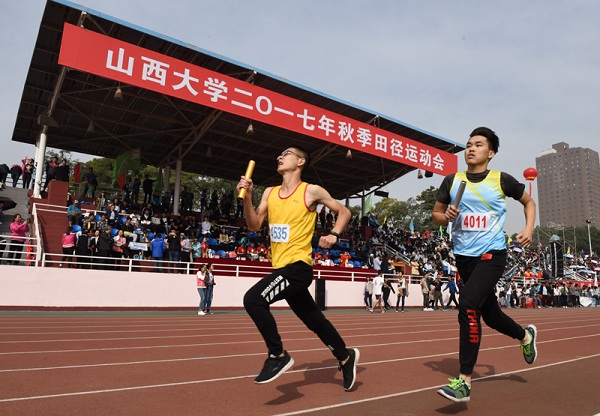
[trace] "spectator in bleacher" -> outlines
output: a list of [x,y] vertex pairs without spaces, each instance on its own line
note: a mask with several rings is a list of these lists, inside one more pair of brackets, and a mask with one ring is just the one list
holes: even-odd
[[118,211],[115,210],[113,204],[108,202],[105,214],[106,219],[107,223],[110,227],[116,228],[118,224],[119,214],[118,216]]
[[6,182],[10,169],[7,164],[2,163],[4,164],[0,164],[0,189],[7,187],[5,186]]
[[145,175],[142,184],[142,188],[144,193],[144,197],[143,204],[151,203],[152,202],[153,190],[153,186],[154,180],[149,179],[149,175]]
[[201,233],[203,237],[207,237],[207,238],[211,236],[211,230],[212,226],[209,220],[209,216],[204,216],[204,219],[201,224]]
[[75,250],[75,254],[77,257],[77,263],[75,267],[80,268],[86,269],[90,268],[89,264],[91,259],[87,257],[81,258],[78,256],[90,256],[90,240],[87,228],[83,228],[80,234],[77,239]]
[[326,219],[325,226],[326,229],[332,229],[334,225],[334,216],[331,210],[332,209],[329,209],[326,215]]
[[182,263],[190,263],[191,261],[192,244],[190,240],[185,234],[186,233],[181,232],[180,234],[181,256],[180,258]]
[[324,229],[326,226],[326,207],[324,206],[322,206],[322,208],[319,213],[319,221],[321,225],[321,229],[322,227]]
[[117,235],[113,238],[114,242],[113,247],[113,257],[118,258],[128,257],[127,241],[124,235],[123,230],[118,230]]
[[21,255],[26,239],[26,233],[30,231],[29,224],[29,219],[22,220],[22,216],[19,214],[14,214],[13,219],[9,226],[11,233],[11,241],[9,245],[9,252],[7,255],[7,264],[18,265],[20,261]]
[[223,249],[227,250],[229,249],[225,247],[228,247],[229,243],[229,237],[225,228],[221,228],[218,240],[219,245],[223,246],[224,247]]
[[119,223],[119,227],[118,228],[123,231],[123,233],[126,238],[130,236],[134,233],[135,228],[132,222],[132,220],[130,216],[125,219],[125,223]]
[[[100,229],[96,228],[89,240],[89,243],[90,255],[94,257],[98,256],[98,245],[99,237],[101,233]],[[90,263],[94,264],[96,261],[95,257],[91,259],[89,259]],[[93,265],[90,267],[94,267]]]
[[96,229],[100,230],[101,232],[105,231],[108,226],[109,226],[107,218],[105,213],[101,213],[100,216],[100,220],[96,221],[96,226],[95,224]]
[[179,235],[177,235],[176,231],[173,227],[170,232],[167,238],[167,244],[169,256],[169,265],[171,273],[176,273],[180,271],[179,267],[181,248],[181,241]]
[[166,241],[157,234],[156,233],[154,239],[151,241],[150,246],[151,255],[154,262],[154,272],[161,273],[163,268],[162,265],[162,261],[164,257],[164,254],[167,249]]
[[141,179],[138,177],[136,177],[132,185],[132,203],[137,206],[139,203],[139,197],[141,185]]
[[259,243],[258,248],[257,246],[258,256],[260,261],[267,261],[268,257],[268,253],[269,251],[267,247],[264,243]]
[[192,260],[194,263],[198,263],[202,260],[200,260],[203,256],[202,250],[202,246],[201,242],[198,241],[198,237],[194,236],[193,235],[191,244],[192,254]]
[[193,197],[194,197],[193,193],[189,190],[187,186],[184,186],[184,188],[181,192],[180,196],[181,210],[191,212],[193,208]]
[[79,200],[74,200],[72,204],[68,207],[67,212],[69,224],[70,226],[75,225],[80,225],[81,210],[79,202]]
[[59,267],[63,267],[63,265],[66,261],[68,268],[74,268],[73,256],[75,251],[75,247],[77,238],[75,233],[72,231],[72,227],[68,226],[65,233],[62,236],[61,242],[63,254]]
[[13,164],[10,169],[10,172],[12,180],[12,186],[16,188],[18,181],[20,178],[22,174],[22,167],[18,164]]
[[[93,168],[89,166],[88,171],[89,172],[85,175],[86,183],[86,187],[84,191],[84,195],[95,199],[95,192],[98,186],[98,183],[96,175]],[[104,208],[100,208],[98,209],[102,209]]]
[[55,155],[51,161],[47,161],[45,165],[46,174],[46,178],[45,183],[43,189],[45,191],[47,190],[50,183],[53,179],[55,179],[56,174],[56,170],[59,166],[58,159]]
[[145,208],[140,218],[140,225],[143,231],[152,231],[152,216],[149,209]]
[[34,160],[30,158],[28,158],[23,160],[23,174],[22,178],[23,188],[25,189],[29,189],[31,182],[34,170],[35,170]]
[[55,170],[55,175],[54,179],[58,181],[65,182],[69,182],[70,172],[70,168],[67,164],[67,160],[63,159],[60,164]]
[[202,256],[204,258],[208,258],[211,251],[209,242],[207,237],[203,237],[201,242]]
[[236,250],[237,258],[239,260],[247,260],[247,254],[246,256],[247,249],[246,251],[246,246],[243,242],[242,244],[239,244]]
[[131,199],[132,188],[133,184],[131,176],[127,175],[124,183],[122,189],[124,192],[124,196],[123,200],[129,202]]
[[340,267],[348,267],[349,263],[351,263],[351,257],[348,251],[343,251],[345,252],[341,253],[339,258],[340,262]]
[[120,209],[120,214],[127,214],[129,213],[131,208],[130,204],[128,200],[124,200],[121,202]]
[[112,227],[109,225],[98,235],[97,250],[98,262],[102,265],[100,268],[108,271],[110,262],[109,258],[112,257],[112,249],[114,241],[111,235],[112,231]]
[[99,211],[106,211],[108,203],[108,199],[106,196],[105,192],[101,192],[100,196],[96,199],[96,210]]
[[162,199],[159,191],[155,191],[152,195],[151,200],[152,205],[156,207],[160,207],[162,203]]
[[379,272],[381,270],[382,264],[381,256],[382,255],[378,254],[374,257],[373,262],[373,268],[374,268],[376,272]]
[[248,260],[255,261],[259,261],[258,250],[255,243],[251,243],[247,248],[247,256]]

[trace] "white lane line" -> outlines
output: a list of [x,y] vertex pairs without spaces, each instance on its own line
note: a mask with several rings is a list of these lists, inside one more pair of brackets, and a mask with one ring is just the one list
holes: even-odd
[[[30,354],[68,353],[75,352],[100,351],[111,351],[158,348],[156,349],[217,345],[228,344],[226,345],[238,344],[232,342],[220,343],[211,343],[158,345],[97,348],[85,349],[51,350],[21,351],[14,351],[0,352],[0,356],[7,355]],[[53,342],[82,342],[93,341],[97,343],[105,341],[136,341],[154,339],[176,339],[185,338],[214,337],[216,334],[206,334],[202,335],[195,335],[160,337],[142,337],[97,339],[80,339],[58,340]],[[344,339],[387,337],[394,335],[412,335],[425,333],[430,334],[433,330],[421,330],[423,331],[397,332],[391,332],[375,334],[363,334],[353,335],[343,334]],[[600,326],[600,324],[594,324],[592,325],[584,325],[544,329],[543,332],[568,330],[586,328]],[[314,340],[314,336],[307,338],[294,338],[286,339],[286,342],[299,341]],[[37,340],[39,341],[25,341],[21,342],[13,341],[7,343],[13,344],[42,343],[45,341]],[[440,330],[435,330],[436,333],[445,332],[458,332],[457,328],[448,328]],[[294,333],[300,333],[307,332],[307,329],[295,331],[281,331],[282,335]],[[483,334],[485,337],[496,336],[504,336],[494,331],[495,332]],[[230,335],[259,335],[255,332],[249,333],[227,334]],[[247,343],[246,341],[241,343]]]
[[[205,343],[138,346],[116,347],[97,348],[49,350],[21,351],[16,351],[0,352],[0,356],[6,355],[35,354],[54,354],[80,352],[111,351],[145,349],[184,348],[191,347],[244,344],[262,342],[262,340],[255,340],[253,341],[231,342]],[[426,333],[431,335],[432,330],[421,330],[423,331],[400,332],[392,332],[376,334],[368,334],[350,335],[344,334],[344,339],[387,337],[393,335],[412,335]],[[543,332],[577,329],[599,326],[599,325],[584,325],[544,329]],[[379,344],[377,345],[396,345],[417,342],[431,342],[436,340],[434,338],[429,340],[413,340],[406,342]],[[163,337],[136,337],[132,338],[118,338],[115,340],[130,340],[163,339]],[[316,339],[312,336],[305,338],[292,338],[286,339],[286,342],[303,341],[311,341]],[[435,333],[446,332],[458,332],[456,328],[449,328],[441,330],[436,330]],[[505,336],[494,331],[484,336],[487,337]],[[167,337],[167,339],[180,338],[189,338],[194,336],[182,336],[178,337]],[[296,333],[305,331],[284,331],[282,334]],[[100,339],[90,339],[97,342],[104,341]],[[448,338],[449,340],[458,338]]]
[[[215,356],[209,356],[178,358],[168,359],[118,362],[109,363],[87,364],[71,365],[47,367],[40,367],[9,369],[0,370],[1,373],[56,370],[101,367],[108,367],[145,364],[162,363],[219,359],[232,358],[243,356],[259,356],[264,355],[264,351],[259,353],[251,353],[227,355]],[[448,341],[457,341],[458,337],[442,338],[429,340],[409,341],[391,343],[367,344],[357,346],[357,348],[372,348],[394,346],[406,344],[425,343],[434,343]],[[537,343],[541,344],[567,341],[600,336],[600,334],[592,334],[583,336],[561,338],[553,340],[538,341]],[[479,351],[489,351],[515,347],[514,343],[500,346],[481,349]],[[373,361],[369,364],[376,364],[403,361],[406,359],[413,359],[413,357],[404,357],[401,359],[397,359],[378,361]],[[306,352],[321,351],[325,349],[323,347],[316,348],[290,351],[295,353],[300,352]],[[262,343],[262,341],[248,342],[251,343]],[[494,334],[494,336],[500,336],[503,334]],[[231,345],[227,343],[222,343],[225,345]]]

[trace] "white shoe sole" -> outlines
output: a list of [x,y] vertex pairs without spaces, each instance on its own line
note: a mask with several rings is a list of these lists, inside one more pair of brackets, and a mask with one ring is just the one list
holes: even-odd
[[290,361],[273,377],[267,380],[261,381],[253,381],[257,384],[265,384],[271,382],[275,380],[286,371],[293,366],[294,362],[294,358],[290,357]]
[[353,370],[353,381],[351,385],[347,388],[344,389],[347,391],[351,390],[355,383],[356,379],[356,369],[359,361],[360,355],[360,351],[356,348],[352,348],[355,354]]

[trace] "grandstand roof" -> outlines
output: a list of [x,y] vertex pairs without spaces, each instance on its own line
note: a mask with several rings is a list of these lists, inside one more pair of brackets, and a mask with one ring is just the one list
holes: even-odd
[[[358,107],[243,64],[63,0],[49,0],[46,5],[18,111],[12,140],[35,145],[41,131],[40,116],[49,116],[57,123],[48,127],[47,146],[102,157],[114,158],[125,150],[140,148],[142,163],[157,166],[174,165],[177,158],[182,157],[184,171],[235,180],[244,173],[249,159],[255,159],[257,167],[252,178],[257,184],[265,186],[279,182],[275,167],[276,156],[289,144],[297,144],[308,150],[312,156],[311,167],[303,175],[305,180],[322,185],[337,199],[360,195],[363,191],[381,187],[418,168],[353,148],[351,158],[347,157],[348,147],[330,142],[264,122],[253,120],[254,135],[247,135],[249,118],[84,71],[70,69],[63,72],[64,79],[60,83],[62,66],[58,63],[64,24],[69,23],[103,35],[207,69],[363,123],[371,124],[386,131],[451,154],[463,151],[463,146],[380,114]],[[117,86],[122,88],[123,101],[115,101],[114,96]]]

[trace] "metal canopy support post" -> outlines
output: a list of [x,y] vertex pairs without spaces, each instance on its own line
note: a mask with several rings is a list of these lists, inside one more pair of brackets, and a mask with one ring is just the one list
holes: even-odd
[[178,159],[176,163],[176,172],[174,192],[173,201],[173,214],[179,215],[180,190],[181,179],[182,163],[182,159]]
[[170,185],[171,165],[166,165],[164,171],[164,176],[163,191],[163,195],[169,195],[169,199],[170,197]]
[[[38,198],[42,197],[40,192],[42,175],[45,164],[45,157],[47,138],[48,125],[44,124],[40,135],[39,142],[36,151],[36,166],[37,164],[33,193],[33,197]],[[63,82],[66,76],[67,68],[63,66],[60,71],[56,84],[51,96],[47,114],[45,118],[47,120],[51,119],[59,97]],[[82,11],[77,25],[82,27],[88,12]]]
[[38,145],[36,149],[36,153],[35,158],[36,168],[34,184],[33,197],[36,198],[41,198],[41,183],[42,179],[43,171],[45,167],[45,155],[47,139],[46,130],[47,132],[47,126],[44,126],[41,133],[38,141]]

